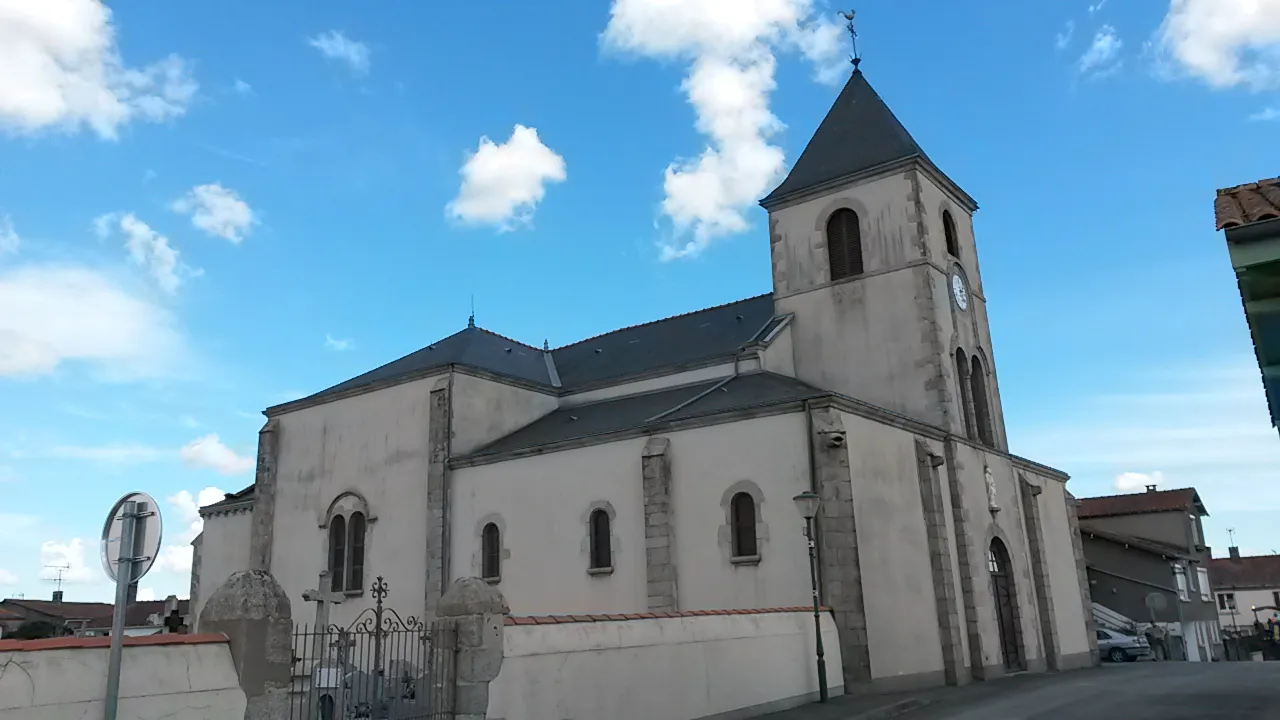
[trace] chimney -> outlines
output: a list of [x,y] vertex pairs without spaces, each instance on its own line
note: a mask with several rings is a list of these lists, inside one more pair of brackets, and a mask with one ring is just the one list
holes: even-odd
[[1236,546],[1229,546],[1229,557],[1232,559],[1239,559],[1240,557],[1239,548]]
[[55,590],[52,595],[52,602],[57,603],[63,603],[63,591],[59,590]]
[[136,604],[137,600],[138,584],[135,582],[128,586],[126,605]]
[[1146,492],[1156,492],[1157,490],[1157,486],[1153,484],[1145,486]]

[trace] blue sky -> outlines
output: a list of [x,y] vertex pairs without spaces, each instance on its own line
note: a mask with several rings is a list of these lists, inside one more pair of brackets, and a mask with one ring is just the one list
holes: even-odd
[[[68,598],[109,598],[96,547],[104,513],[122,492],[144,489],[163,503],[167,547],[143,594],[185,593],[195,505],[250,484],[261,409],[326,387],[450,334],[465,324],[473,295],[479,324],[531,344],[560,344],[628,325],[769,291],[771,272],[762,211],[753,204],[779,180],[833,100],[849,66],[835,8],[808,0],[565,0],[550,11],[515,2],[357,4],[330,2],[119,4],[108,13],[96,0],[0,3],[0,326],[0,593],[47,597],[54,565],[67,564]],[[1246,553],[1280,549],[1274,525],[1280,442],[1270,425],[1223,239],[1211,223],[1214,189],[1280,174],[1280,0],[1222,0],[936,3],[874,0],[857,9],[866,75],[933,159],[983,206],[975,221],[1012,450],[1071,472],[1077,496],[1139,487],[1151,477],[1167,487],[1196,485],[1209,507],[1209,541],[1225,549],[1229,527]]]

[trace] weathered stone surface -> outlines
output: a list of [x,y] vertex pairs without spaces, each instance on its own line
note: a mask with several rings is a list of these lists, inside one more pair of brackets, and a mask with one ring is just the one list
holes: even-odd
[[470,718],[481,719],[487,715],[488,684],[499,675],[503,658],[503,616],[509,612],[508,604],[497,589],[478,578],[463,578],[454,582],[440,600],[437,619],[432,622],[432,636],[453,646],[434,648],[433,659],[451,658],[451,662],[437,677],[448,685],[453,692],[438,692],[432,699],[432,717],[451,717],[457,720]]
[[206,602],[199,619],[201,632],[222,632],[229,638],[232,655],[247,702],[246,720],[266,720],[284,717],[288,707],[288,697],[293,659],[292,636],[293,626],[289,599],[275,578],[263,570],[249,570],[234,573]]
[[962,672],[963,662],[958,610],[951,569],[951,547],[947,537],[945,512],[942,493],[933,454],[923,443],[917,441],[916,446],[918,471],[923,512],[926,526],[936,608],[944,665],[944,679],[948,685],[962,684],[969,678]]
[[1024,514],[1026,521],[1035,595],[1039,612],[1041,636],[1046,669],[1053,671],[1060,668],[1059,642],[1054,604],[1048,575],[1041,516],[1038,499],[1042,489],[1019,475],[1019,485]]
[[450,586],[449,590],[440,600],[436,614],[441,617],[456,617],[488,614],[505,615],[511,611],[499,589],[479,578],[470,577],[458,579]]
[[448,567],[444,549],[448,547],[447,520],[447,489],[449,469],[447,462],[450,444],[449,431],[450,384],[448,378],[438,381],[430,393],[427,436],[429,451],[429,461],[427,471],[427,505],[426,512],[427,526],[425,555],[426,559],[424,608],[427,618],[432,617],[445,590],[448,574]]
[[955,545],[960,573],[966,631],[968,636],[969,670],[972,677],[982,679],[986,677],[983,659],[983,641],[979,626],[975,600],[973,547],[968,527],[969,523],[965,505],[961,478],[965,468],[957,456],[955,439],[948,439],[945,452],[945,465],[949,479],[950,499],[954,521]]
[[647,606],[652,611],[673,611],[678,609],[677,579],[675,546],[674,511],[672,500],[672,485],[673,481],[669,438],[653,437],[648,439],[641,454],[646,540],[646,561],[648,585]]
[[275,419],[269,419],[260,431],[254,490],[254,504],[252,514],[252,533],[250,539],[250,568],[269,572],[273,550],[274,530],[274,515],[276,500],[277,457],[279,441],[279,422]]

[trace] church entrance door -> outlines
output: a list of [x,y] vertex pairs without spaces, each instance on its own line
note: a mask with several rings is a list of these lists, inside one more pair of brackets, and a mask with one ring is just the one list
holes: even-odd
[[1025,668],[1017,620],[1017,597],[1014,588],[1009,555],[1003,542],[996,537],[989,548],[988,560],[997,619],[1000,643],[1005,669],[1009,671],[1019,671]]

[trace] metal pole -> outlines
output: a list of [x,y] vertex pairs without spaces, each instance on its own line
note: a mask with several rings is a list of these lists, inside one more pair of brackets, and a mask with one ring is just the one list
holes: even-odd
[[815,627],[815,641],[820,702],[825,703],[828,699],[828,691],[820,615],[820,605],[816,566],[815,543],[812,518],[806,518],[806,534],[808,545]]
[[123,639],[128,590],[133,574],[135,524],[137,516],[137,503],[133,501],[123,502],[121,509],[122,527],[119,545],[118,565],[116,571],[116,592],[111,631],[106,693],[104,701],[104,720],[116,720],[123,644]]

